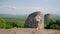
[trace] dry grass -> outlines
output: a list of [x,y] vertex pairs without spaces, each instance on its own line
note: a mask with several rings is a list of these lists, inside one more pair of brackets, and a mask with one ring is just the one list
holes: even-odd
[[0,34],[60,34],[60,30],[46,29],[38,30],[38,31],[34,28],[13,28],[11,29],[0,29]]

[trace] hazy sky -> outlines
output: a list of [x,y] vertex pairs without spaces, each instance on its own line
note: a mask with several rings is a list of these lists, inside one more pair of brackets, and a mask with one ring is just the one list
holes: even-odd
[[44,14],[49,13],[56,14],[60,15],[60,0],[0,0],[0,14],[29,14],[36,11],[40,11]]

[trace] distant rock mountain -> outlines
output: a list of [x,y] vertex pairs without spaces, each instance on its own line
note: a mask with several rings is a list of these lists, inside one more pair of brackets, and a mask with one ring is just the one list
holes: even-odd
[[44,17],[46,20],[49,16],[50,17],[52,16],[49,14],[45,14]]
[[44,17],[45,19],[49,18],[56,19],[60,19],[60,15],[54,14],[45,14]]
[[51,17],[54,18],[60,18],[60,15],[52,14],[51,13]]

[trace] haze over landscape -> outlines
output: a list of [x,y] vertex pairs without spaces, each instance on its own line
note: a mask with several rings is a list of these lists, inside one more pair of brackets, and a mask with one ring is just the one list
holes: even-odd
[[0,14],[7,14],[20,15],[24,15],[29,14],[36,11],[40,11],[44,14],[48,13],[60,15],[60,0],[0,0]]
[[[0,34],[60,34],[60,0],[0,0]],[[41,14],[39,15],[41,17],[41,19],[39,18],[40,21],[40,24],[37,23],[37,21],[35,20],[35,16],[36,14],[34,14],[34,11],[35,13],[39,13],[39,12],[35,12],[35,11],[41,11]],[[36,30],[37,29],[31,26],[36,26],[36,24],[37,24],[37,28],[43,27],[42,29]],[[25,25],[27,26],[27,28],[25,28]],[[30,25],[32,28],[29,28]],[[40,27],[38,27],[38,25],[40,25]],[[43,25],[42,23],[44,23]],[[36,23],[33,23],[36,22]],[[42,13],[44,13],[42,14]],[[27,24],[27,25],[26,24]]]

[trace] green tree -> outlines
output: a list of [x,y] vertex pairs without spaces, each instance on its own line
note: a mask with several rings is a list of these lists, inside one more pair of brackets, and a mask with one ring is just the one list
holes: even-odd
[[6,26],[6,21],[4,19],[0,18],[0,28],[5,28]]

